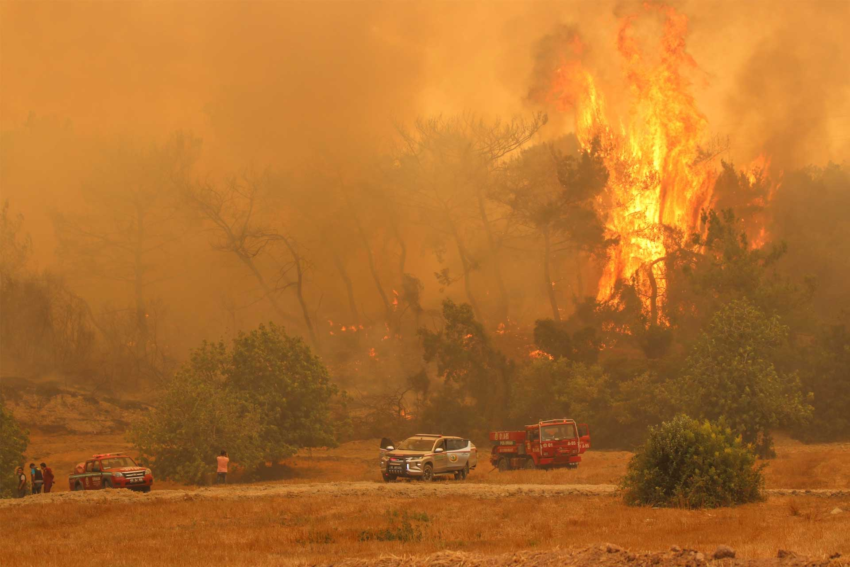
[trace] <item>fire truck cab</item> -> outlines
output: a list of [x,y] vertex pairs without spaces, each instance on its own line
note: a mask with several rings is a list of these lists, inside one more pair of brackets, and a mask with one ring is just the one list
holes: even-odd
[[515,469],[577,468],[582,459],[581,454],[590,448],[590,434],[587,424],[578,424],[572,419],[563,418],[542,421],[532,425],[528,425],[521,431],[499,431],[490,433],[489,438],[493,444],[490,461],[500,472]]

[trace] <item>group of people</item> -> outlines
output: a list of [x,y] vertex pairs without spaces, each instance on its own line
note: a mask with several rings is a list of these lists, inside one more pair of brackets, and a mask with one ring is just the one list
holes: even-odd
[[[42,462],[38,468],[34,463],[29,463],[30,472],[31,494],[50,493],[54,480],[54,475],[52,469]],[[23,468],[19,466],[16,470],[17,488],[16,497],[22,498],[28,494],[28,480]]]
[[[30,472],[29,481],[23,467],[17,467],[16,472],[17,488],[15,496],[18,498],[22,498],[28,494],[50,493],[54,482],[54,475],[52,469],[42,462],[38,468],[34,463],[29,463]],[[228,469],[229,459],[226,451],[221,451],[221,453],[217,458],[217,471],[216,484],[226,484],[226,480]]]

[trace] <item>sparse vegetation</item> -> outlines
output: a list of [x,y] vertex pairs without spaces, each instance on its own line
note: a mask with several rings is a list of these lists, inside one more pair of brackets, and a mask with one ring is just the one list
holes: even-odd
[[421,541],[423,536],[421,528],[416,524],[423,523],[427,523],[431,520],[426,513],[411,512],[394,510],[386,514],[391,526],[383,529],[367,529],[362,531],[358,537],[358,541],[363,542],[375,540],[376,541],[389,542],[395,541],[403,543],[413,543]]
[[651,429],[646,442],[631,460],[622,483],[626,502],[633,505],[668,506],[694,508],[732,506],[761,500],[764,483],[761,466],[756,466],[756,457],[744,443],[722,421],[716,424],[706,421],[701,423],[686,416],[678,416],[672,420]]
[[13,473],[16,467],[24,465],[24,456],[28,443],[28,435],[7,409],[2,395],[0,395],[0,498],[6,498],[12,496],[17,486],[17,479]]
[[[829,515],[832,507],[850,508],[848,498],[774,497],[758,505],[719,509],[706,513],[685,513],[677,509],[652,510],[627,506],[614,497],[549,497],[506,496],[495,501],[474,496],[411,498],[315,495],[289,498],[205,499],[127,503],[66,502],[59,506],[0,507],[0,521],[8,528],[0,532],[0,542],[6,562],[22,565],[43,561],[58,553],[80,554],[121,546],[122,561],[140,564],[177,564],[192,567],[224,562],[230,565],[256,565],[259,558],[278,563],[322,565],[348,558],[406,557],[456,548],[489,555],[535,549],[576,548],[612,543],[633,550],[667,550],[673,545],[685,546],[699,534],[699,541],[689,545],[707,554],[720,544],[732,546],[742,558],[763,559],[775,558],[778,547],[815,558],[833,553],[850,554],[850,544],[845,535],[850,528],[850,514]],[[409,519],[413,531],[421,531],[420,540],[360,538],[364,530],[398,529],[401,522],[387,523],[387,510],[428,510],[429,523]],[[109,528],[116,523],[144,525],[129,546],[124,535]],[[46,529],[32,531],[20,518],[23,512],[38,511],[37,522]],[[83,524],[89,527],[71,537],[57,536]],[[581,540],[564,544],[565,535],[580,531]],[[788,508],[791,501],[796,503],[800,516],[792,516]],[[297,522],[269,521],[281,517],[299,518]]]

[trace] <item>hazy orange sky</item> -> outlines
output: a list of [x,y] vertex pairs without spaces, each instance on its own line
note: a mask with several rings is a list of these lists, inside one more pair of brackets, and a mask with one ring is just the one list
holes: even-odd
[[[642,8],[638,2],[544,1],[290,1],[201,2],[197,1],[1,1],[0,8],[0,188],[25,217],[27,230],[33,235],[36,267],[52,267],[55,242],[50,212],[75,208],[93,158],[116,137],[160,141],[176,130],[189,131],[204,141],[197,174],[216,175],[249,165],[285,168],[323,151],[355,163],[394,134],[394,126],[419,116],[473,111],[489,116],[509,116],[541,109],[527,100],[541,40],[566,25],[576,29],[586,47],[586,62],[598,78],[613,109],[626,96],[615,38],[620,17]],[[691,76],[696,101],[709,120],[709,135],[723,140],[727,158],[744,163],[764,150],[783,168],[845,160],[850,146],[850,90],[850,45],[845,36],[850,23],[850,2],[738,2],[700,0],[671,3],[691,20],[687,47],[700,67]],[[548,109],[551,121],[541,136],[558,137],[572,129],[572,117]]]

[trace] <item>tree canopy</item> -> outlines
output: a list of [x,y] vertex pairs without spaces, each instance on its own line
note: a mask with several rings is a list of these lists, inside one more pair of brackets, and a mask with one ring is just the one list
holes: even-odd
[[776,427],[803,423],[811,414],[811,407],[805,400],[798,375],[778,370],[775,363],[779,351],[788,344],[788,328],[781,323],[778,316],[767,316],[746,300],[734,300],[717,312],[694,346],[685,364],[678,385],[683,407],[693,416],[714,420],[723,417],[732,429],[742,436],[745,442],[754,444],[760,454],[767,455],[772,453],[771,430]]
[[210,472],[220,450],[227,450],[234,463],[251,473],[268,461],[275,462],[292,455],[301,447],[334,446],[339,425],[331,414],[331,402],[338,390],[330,383],[326,368],[301,339],[288,336],[281,328],[271,324],[240,335],[234,339],[230,349],[223,343],[204,343],[168,382],[154,409],[131,433],[131,438],[147,462],[155,463],[159,475],[185,482],[199,482]]

